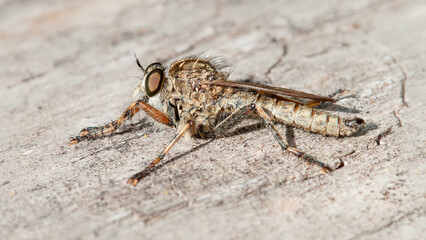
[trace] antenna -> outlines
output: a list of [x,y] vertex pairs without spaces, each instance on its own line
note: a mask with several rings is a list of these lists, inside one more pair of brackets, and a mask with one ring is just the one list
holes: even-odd
[[136,55],[136,53],[134,53],[135,59],[136,59],[136,63],[141,70],[146,74],[146,70],[144,69]]

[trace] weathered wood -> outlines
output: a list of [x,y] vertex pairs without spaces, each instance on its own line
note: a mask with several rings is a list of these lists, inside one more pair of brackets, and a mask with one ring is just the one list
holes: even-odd
[[[426,6],[422,0],[368,1],[223,1],[60,1],[54,2],[5,0],[0,2],[0,118],[0,239],[11,239],[184,239],[419,239],[426,234],[425,163],[425,87],[426,37],[424,30]],[[329,111],[343,110],[341,116],[360,116],[368,122],[369,130],[360,136],[348,138],[327,137],[289,128],[286,134],[290,143],[331,165],[344,161],[345,167],[323,176],[318,168],[305,165],[281,150],[267,128],[212,141],[184,139],[173,148],[160,168],[133,188],[125,184],[128,177],[153,160],[175,134],[174,130],[146,128],[68,147],[68,139],[84,127],[102,124],[118,117],[130,102],[131,92],[138,80],[133,77],[141,74],[132,57],[135,51],[145,66],[154,61],[170,62],[180,57],[205,51],[213,56],[219,55],[235,66],[231,79],[241,79],[325,95],[339,88],[351,90],[339,103],[341,107],[326,105]],[[278,126],[284,133],[286,126]]]

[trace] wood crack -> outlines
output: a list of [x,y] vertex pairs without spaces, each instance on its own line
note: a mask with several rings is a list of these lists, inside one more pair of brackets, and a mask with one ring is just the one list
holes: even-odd
[[[361,232],[362,233],[357,234],[349,240],[360,239],[365,239],[365,235],[366,236],[379,232],[392,226],[402,221],[420,211],[420,208],[417,208],[397,218],[393,219],[392,219],[388,222],[382,225],[377,228]],[[426,212],[424,211],[421,213],[423,214]]]
[[[268,80],[271,84],[272,82],[272,80],[270,76],[269,76],[273,69],[279,65],[287,54],[288,52],[288,45],[285,43],[284,42],[281,46],[282,52],[281,56],[269,67],[265,74],[265,76]],[[277,40],[274,38],[273,37],[272,42],[276,42]]]

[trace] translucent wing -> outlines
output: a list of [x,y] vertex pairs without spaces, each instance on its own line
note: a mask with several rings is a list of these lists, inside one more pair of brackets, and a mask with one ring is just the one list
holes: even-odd
[[314,103],[327,102],[335,102],[336,100],[330,97],[326,97],[312,94],[300,91],[289,89],[258,84],[234,81],[218,81],[212,80],[214,81],[203,81],[202,84],[209,85],[213,85],[230,87],[246,89],[252,90],[257,92],[263,95],[271,95],[284,100],[299,103],[301,102],[290,98],[292,97],[302,99],[312,100],[304,105],[317,105]]

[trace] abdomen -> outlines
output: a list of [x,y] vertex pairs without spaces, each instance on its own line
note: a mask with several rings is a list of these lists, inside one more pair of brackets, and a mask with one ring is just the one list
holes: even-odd
[[281,101],[271,98],[261,96],[257,102],[265,109],[269,111],[273,120],[292,126],[299,127],[311,132],[338,137],[341,136],[349,136],[354,134],[365,125],[365,121],[359,118],[350,119],[346,119],[333,114],[295,103],[285,101]]

